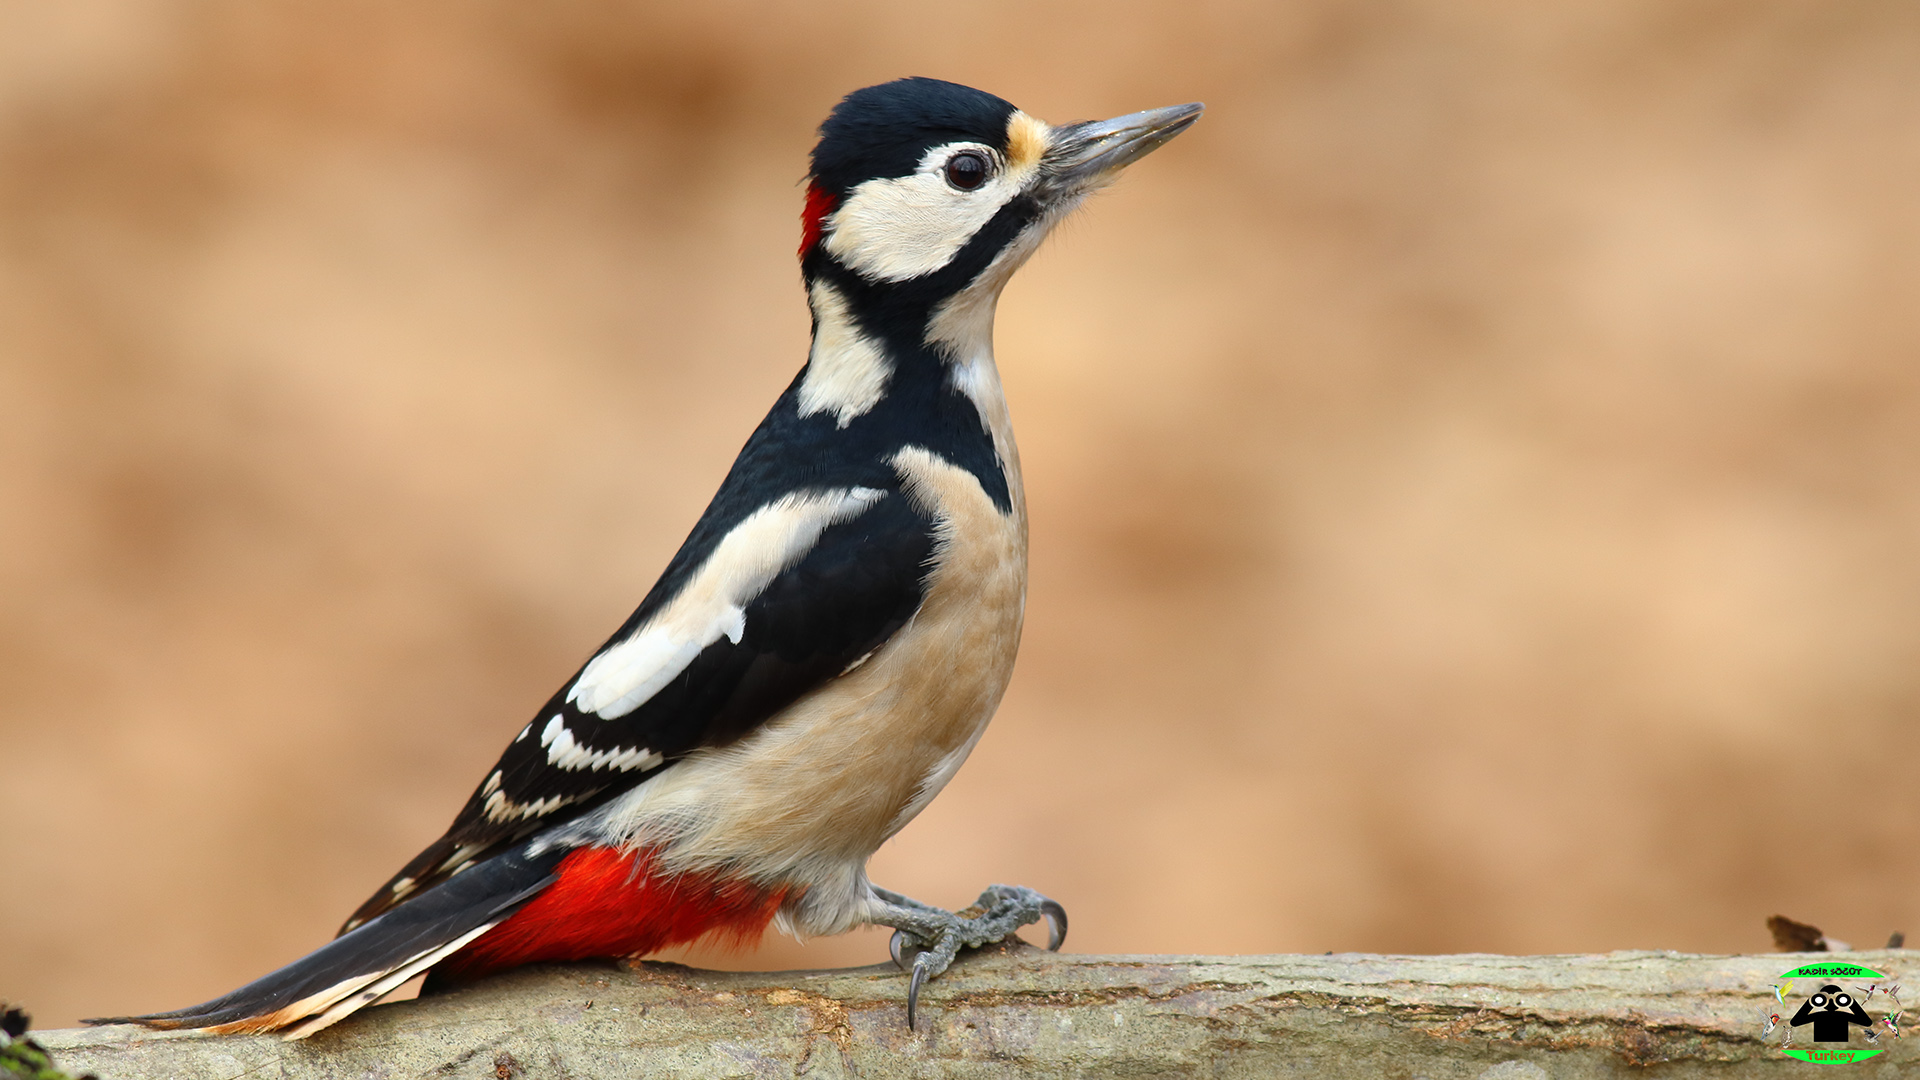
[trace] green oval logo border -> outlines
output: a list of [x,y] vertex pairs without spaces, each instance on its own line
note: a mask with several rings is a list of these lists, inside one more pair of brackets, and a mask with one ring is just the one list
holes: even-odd
[[1809,978],[1840,978],[1857,979],[1861,978],[1886,979],[1891,977],[1858,965],[1828,962],[1803,965],[1784,973],[1776,978],[1783,980]]
[[[1890,979],[1887,975],[1859,965],[1829,962],[1802,965],[1777,977],[1781,981],[1836,978],[1855,979]],[[1839,1064],[1863,1061],[1885,1051],[1888,1047],[1856,1048],[1830,1048],[1787,1046],[1780,1049],[1788,1056],[1811,1063],[1824,1064]]]
[[1881,1047],[1866,1049],[1824,1049],[1804,1048],[1797,1046],[1783,1048],[1783,1053],[1791,1057],[1817,1064],[1840,1064],[1862,1061],[1883,1052],[1887,1048]]

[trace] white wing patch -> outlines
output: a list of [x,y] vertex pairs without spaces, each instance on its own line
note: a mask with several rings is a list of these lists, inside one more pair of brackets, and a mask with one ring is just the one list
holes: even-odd
[[745,608],[777,575],[800,560],[828,527],[857,516],[886,496],[881,489],[855,488],[791,494],[760,508],[732,529],[674,598],[633,634],[590,660],[566,697],[583,712],[611,720],[632,712],[680,674],[700,652],[724,636],[737,644],[745,630]]
[[643,747],[595,751],[577,743],[559,714],[550,719],[541,736],[541,745],[548,749],[548,763],[554,767],[571,770],[611,768],[616,771],[651,770],[664,762],[663,755]]
[[823,412],[834,412],[839,428],[845,428],[855,418],[871,410],[882,399],[894,369],[879,342],[860,332],[854,323],[844,296],[825,280],[813,282],[808,294],[816,325],[809,362],[798,392],[799,415],[803,417]]

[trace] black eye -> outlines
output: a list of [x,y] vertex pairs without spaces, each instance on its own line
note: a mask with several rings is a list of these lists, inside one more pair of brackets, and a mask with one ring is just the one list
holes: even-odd
[[981,186],[987,178],[989,169],[987,159],[977,152],[967,151],[954,155],[946,164],[946,177],[949,183],[960,190],[972,190]]

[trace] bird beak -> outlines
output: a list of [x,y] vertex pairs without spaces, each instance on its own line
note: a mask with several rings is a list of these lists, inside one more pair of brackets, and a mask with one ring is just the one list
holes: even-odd
[[1111,181],[1123,168],[1173,139],[1193,124],[1205,110],[1200,102],[1135,112],[1108,120],[1074,123],[1055,128],[1046,155],[1046,185],[1058,197],[1084,193]]

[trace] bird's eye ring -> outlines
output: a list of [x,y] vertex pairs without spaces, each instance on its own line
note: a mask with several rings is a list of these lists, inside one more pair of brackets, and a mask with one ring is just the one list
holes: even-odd
[[985,157],[976,151],[962,151],[948,160],[945,170],[946,179],[955,188],[968,191],[976,189],[986,182],[989,172],[989,166]]

